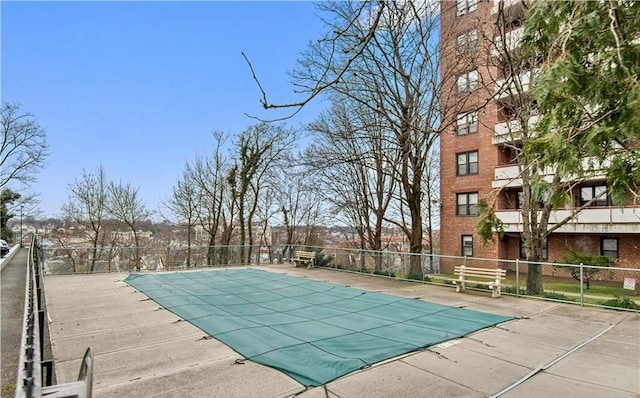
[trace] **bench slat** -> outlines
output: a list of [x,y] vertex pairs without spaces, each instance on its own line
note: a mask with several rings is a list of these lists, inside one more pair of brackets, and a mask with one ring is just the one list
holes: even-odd
[[506,275],[506,271],[504,270],[479,270],[459,269],[454,270],[454,274],[476,275],[483,276],[491,276],[502,275],[502,276]]
[[493,274],[500,273],[498,274],[506,273],[506,271],[504,270],[488,270],[482,269],[476,270],[470,269],[466,269],[460,268],[462,269],[457,269],[454,271],[459,272],[479,273],[488,273]]
[[500,275],[502,274],[506,274],[506,272],[494,271],[485,271],[467,270],[462,269],[460,270],[455,270],[455,272],[473,274],[479,274],[496,275],[496,274]]
[[495,275],[497,274],[489,275],[481,275],[473,273],[462,273],[454,275],[458,276],[473,277],[489,279],[495,279],[497,278],[502,279],[506,279],[506,277],[502,275]]

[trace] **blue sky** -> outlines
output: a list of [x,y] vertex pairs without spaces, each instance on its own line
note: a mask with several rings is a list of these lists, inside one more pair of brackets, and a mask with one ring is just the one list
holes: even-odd
[[[169,195],[186,162],[199,154],[208,154],[213,146],[211,131],[234,133],[256,123],[244,113],[267,118],[278,117],[280,113],[264,112],[259,104],[260,93],[241,54],[247,54],[272,102],[287,102],[301,99],[293,93],[288,72],[294,69],[296,60],[309,41],[320,37],[323,27],[311,2],[13,2],[1,1],[1,92],[3,101],[21,104],[22,110],[31,112],[46,130],[51,155],[32,190],[41,194],[41,216],[59,216],[61,204],[68,199],[67,186],[85,170],[94,171],[103,166],[109,179],[139,186],[142,199],[151,210],[158,210],[161,200]],[[293,127],[313,120],[324,104],[316,102],[288,122]]]

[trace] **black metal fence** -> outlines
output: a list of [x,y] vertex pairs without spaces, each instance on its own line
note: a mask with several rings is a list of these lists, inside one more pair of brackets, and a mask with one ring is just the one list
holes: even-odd
[[45,314],[43,267],[43,255],[36,238],[32,236],[27,259],[27,270],[22,338],[20,350],[19,365],[15,397],[20,398],[26,398],[47,396],[88,398],[92,396],[93,373],[93,363],[91,347],[87,349],[81,364],[80,373],[77,381],[58,385],[52,385],[53,361],[43,361]]

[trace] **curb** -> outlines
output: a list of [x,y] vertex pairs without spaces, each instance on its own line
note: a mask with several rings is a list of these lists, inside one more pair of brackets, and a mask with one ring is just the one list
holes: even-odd
[[20,245],[15,244],[10,250],[8,254],[4,257],[0,258],[0,272],[4,267],[13,257],[20,249]]

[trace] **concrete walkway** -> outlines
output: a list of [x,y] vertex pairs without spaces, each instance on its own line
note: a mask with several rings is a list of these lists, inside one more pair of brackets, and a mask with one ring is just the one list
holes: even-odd
[[10,256],[0,259],[1,285],[0,342],[1,373],[0,382],[0,397],[5,398],[14,397],[23,327],[24,309],[24,298],[26,282],[26,261],[28,250],[14,248]]
[[495,300],[485,293],[457,293],[451,288],[327,270],[299,268],[284,265],[258,268],[374,291],[511,316],[517,319],[429,349],[399,357],[350,374],[321,387],[307,389],[279,371],[245,360],[237,353],[156,304],[123,282],[128,274],[46,276],[45,285],[58,383],[74,381],[86,346],[93,346],[95,363],[94,396],[159,397],[358,397],[483,397],[497,394],[506,397],[637,397],[640,392],[640,314],[592,308],[504,296]]

